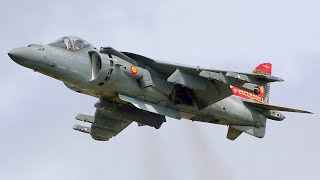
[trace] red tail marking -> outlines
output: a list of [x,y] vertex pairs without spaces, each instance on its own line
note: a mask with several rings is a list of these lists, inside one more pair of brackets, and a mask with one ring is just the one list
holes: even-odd
[[272,74],[272,64],[270,63],[265,63],[261,64],[255,68],[256,69],[252,72],[255,74],[270,75]]
[[[259,95],[257,95],[253,93],[242,89],[237,87],[231,86],[231,89],[233,93],[233,95],[241,97],[245,99],[253,99],[255,102],[268,103],[268,97],[269,89],[265,87],[261,86],[260,88],[261,92]],[[253,74],[270,75],[272,74],[272,64],[270,63],[265,63],[261,64],[254,69]]]

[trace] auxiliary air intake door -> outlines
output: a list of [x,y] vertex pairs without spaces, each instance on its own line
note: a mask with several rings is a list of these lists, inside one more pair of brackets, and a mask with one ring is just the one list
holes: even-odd
[[91,80],[93,80],[97,78],[101,70],[101,59],[99,54],[97,53],[92,53],[91,55],[90,53],[91,67]]

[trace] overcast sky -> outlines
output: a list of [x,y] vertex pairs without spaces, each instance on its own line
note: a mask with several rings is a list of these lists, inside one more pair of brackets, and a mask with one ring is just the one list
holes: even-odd
[[[85,180],[90,179],[101,180],[109,179],[122,180],[126,179],[141,180],[183,179],[188,180],[202,179],[253,180],[288,179],[292,180],[315,179],[319,177],[320,157],[319,124],[319,102],[320,34],[320,3],[316,0],[273,0],[263,1],[249,0],[233,1],[229,0],[217,1],[210,0],[184,1],[164,0],[156,2],[147,0],[129,1],[120,0],[114,1],[64,1],[60,0],[50,1],[13,1],[2,1],[0,8],[1,33],[0,54],[1,97],[0,104],[1,119],[0,134],[0,179],[43,180],[70,179]],[[271,88],[271,104],[286,106],[314,111],[315,115],[306,115],[286,113],[286,120],[282,122],[269,121],[265,138],[259,139],[243,134],[234,142],[226,140],[227,127],[181,120],[170,119],[158,130],[148,127],[139,127],[134,123],[116,137],[107,142],[96,142],[88,135],[71,130],[75,123],[74,116],[78,113],[93,114],[95,110],[93,106],[97,99],[70,91],[60,82],[17,65],[6,54],[11,49],[33,43],[48,43],[65,35],[75,35],[85,39],[97,47],[111,46],[119,50],[134,52],[157,59],[179,63],[218,69],[249,72],[257,65],[263,62],[272,62],[274,66],[273,74],[287,81],[273,84]]]

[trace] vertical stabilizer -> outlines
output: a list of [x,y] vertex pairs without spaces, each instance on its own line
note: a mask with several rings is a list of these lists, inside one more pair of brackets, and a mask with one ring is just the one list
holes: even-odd
[[[272,64],[270,63],[263,63],[259,65],[253,70],[253,74],[266,75],[271,76],[272,72]],[[267,83],[266,85],[261,87],[261,92],[260,96],[262,97],[265,102],[269,103],[270,84],[271,83]]]

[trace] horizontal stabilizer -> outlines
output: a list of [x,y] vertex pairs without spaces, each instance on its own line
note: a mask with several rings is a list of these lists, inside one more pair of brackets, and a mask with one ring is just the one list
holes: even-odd
[[295,109],[284,107],[271,105],[265,104],[255,102],[247,101],[243,101],[247,104],[255,108],[263,110],[273,110],[277,111],[294,112],[301,113],[314,114],[311,112],[303,110]]

